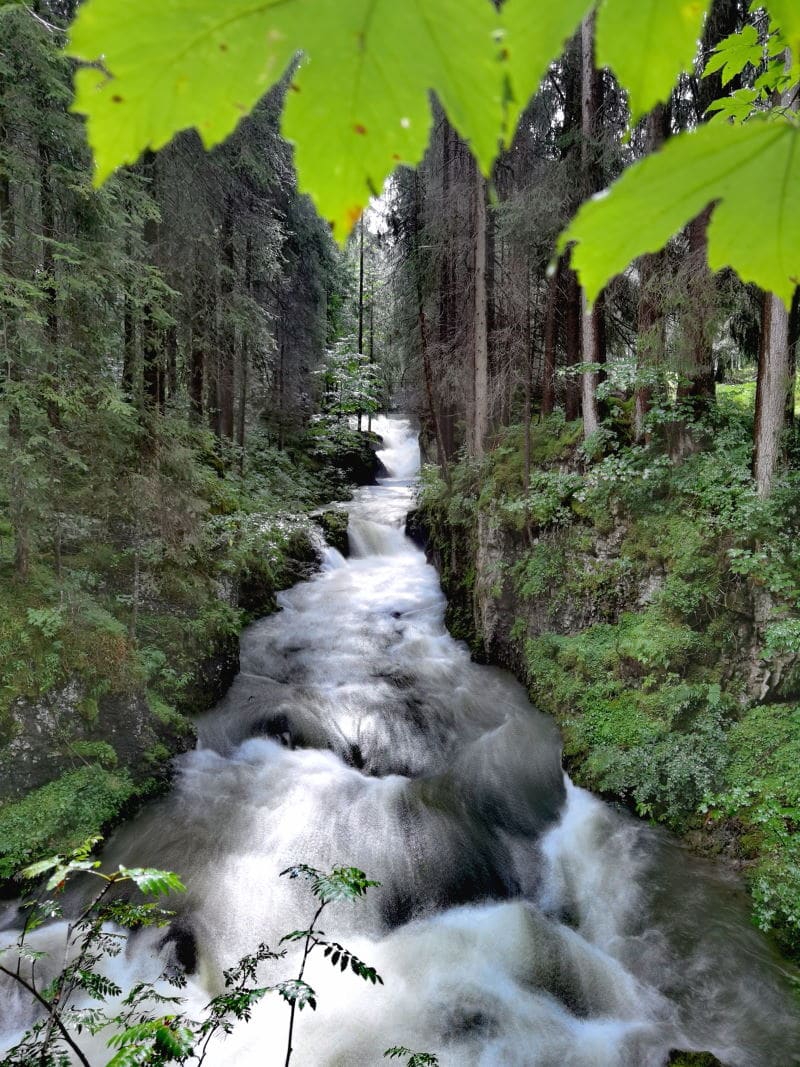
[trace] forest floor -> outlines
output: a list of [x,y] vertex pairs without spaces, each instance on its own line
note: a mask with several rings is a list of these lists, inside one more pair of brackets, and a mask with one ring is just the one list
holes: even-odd
[[426,468],[420,513],[449,598],[448,623],[454,635],[468,640],[477,656],[511,667],[528,686],[533,703],[556,718],[564,738],[566,764],[577,783],[621,801],[643,816],[677,831],[697,850],[722,856],[744,874],[752,895],[754,922],[776,935],[784,952],[800,958],[800,634],[800,550],[797,473],[786,474],[769,503],[757,500],[750,478],[752,415],[739,404],[721,402],[709,422],[694,429],[697,450],[677,464],[657,445],[635,448],[608,434],[601,451],[589,453],[582,444],[582,425],[555,417],[533,425],[531,488],[523,492],[523,430],[519,425],[503,430],[482,462],[463,460],[452,469],[448,487],[435,468]]

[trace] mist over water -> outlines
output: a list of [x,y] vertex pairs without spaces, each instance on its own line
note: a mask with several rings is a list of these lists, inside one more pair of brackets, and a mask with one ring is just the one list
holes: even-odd
[[[123,987],[142,976],[152,977],[176,956],[194,969],[186,996],[198,1010],[219,987],[219,972],[263,940],[276,947],[282,933],[307,925],[312,901],[299,882],[277,877],[291,863],[356,865],[383,884],[362,903],[329,907],[323,928],[380,971],[386,986],[375,988],[313,956],[306,977],[318,994],[319,1010],[299,1015],[294,1062],[305,1067],[375,1066],[393,1043],[435,1052],[444,1067],[664,1067],[671,1049],[709,1050],[732,1067],[783,1067],[800,1062],[800,1027],[779,963],[750,924],[742,891],[673,842],[573,786],[562,774],[559,735],[552,721],[532,708],[522,687],[506,672],[472,663],[466,648],[446,634],[438,575],[403,532],[405,514],[413,504],[419,460],[416,437],[407,419],[375,419],[388,475],[378,486],[361,489],[350,505],[350,559],[329,548],[320,575],[280,595],[281,612],[252,625],[242,637],[241,672],[221,704],[198,720],[198,749],[180,758],[173,791],[118,831],[106,849],[105,863],[165,867],[179,873],[189,888],[172,931],[138,935],[108,968]],[[288,1014],[283,1002],[268,998],[230,1038],[216,1043],[209,1064],[247,1066],[283,1064]],[[28,1023],[27,1006],[5,987],[0,987],[0,1048]],[[291,956],[267,973],[271,980],[297,973]],[[99,1039],[91,1062],[103,1064],[110,1056]],[[60,926],[39,933],[42,943],[57,943]]]

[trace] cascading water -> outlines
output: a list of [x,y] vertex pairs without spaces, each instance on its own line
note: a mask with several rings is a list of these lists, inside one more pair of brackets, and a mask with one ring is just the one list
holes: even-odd
[[[307,978],[318,994],[319,1010],[299,1017],[294,1063],[308,1067],[379,1064],[385,1047],[400,1043],[437,1053],[443,1067],[664,1067],[672,1048],[710,1051],[732,1067],[784,1067],[800,1061],[800,1028],[777,961],[750,924],[740,890],[671,841],[573,786],[561,773],[559,736],[552,722],[531,708],[523,689],[505,672],[472,663],[466,648],[446,634],[438,575],[401,530],[415,491],[419,447],[407,419],[375,420],[386,446],[381,456],[389,475],[349,504],[351,559],[328,548],[320,575],[280,595],[282,611],[255,624],[242,637],[241,672],[224,701],[198,721],[199,746],[180,760],[173,792],[117,832],[106,850],[106,862],[159,866],[179,872],[189,888],[171,932],[138,936],[111,966],[121,986],[155,975],[174,954],[193,971],[186,996],[198,1009],[218,986],[220,970],[264,940],[275,944],[283,933],[306,925],[310,902],[297,883],[277,877],[291,863],[356,865],[383,884],[366,902],[330,908],[324,928],[381,972],[386,986],[374,988],[312,956]],[[207,1063],[262,1066],[284,1062],[286,1006],[273,997],[215,1047]],[[29,1022],[23,1002],[4,986],[0,1048]],[[98,1038],[91,1063],[104,1064],[109,1054]],[[276,965],[275,977],[294,974],[292,957]],[[56,926],[40,935],[55,942],[63,932]]]

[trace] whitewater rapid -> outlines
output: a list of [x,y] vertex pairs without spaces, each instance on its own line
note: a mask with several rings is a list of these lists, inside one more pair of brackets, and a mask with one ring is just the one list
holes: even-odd
[[[176,959],[193,970],[185,996],[196,1011],[220,988],[220,971],[263,940],[276,947],[281,934],[305,925],[312,909],[307,891],[278,873],[292,863],[357,865],[382,884],[363,903],[331,906],[323,927],[381,973],[385,986],[373,987],[313,956],[306,978],[318,993],[318,1010],[298,1017],[294,1062],[300,1067],[376,1067],[387,1047],[398,1044],[435,1053],[445,1067],[664,1067],[672,1049],[710,1051],[731,1067],[786,1067],[800,1061],[798,1022],[777,958],[749,922],[741,889],[669,839],[575,787],[562,773],[559,733],[508,673],[472,662],[467,648],[447,634],[438,574],[404,532],[404,520],[415,499],[419,461],[416,433],[406,418],[376,418],[387,475],[349,503],[351,556],[326,548],[321,573],[279,596],[281,611],[252,625],[242,637],[241,672],[220,704],[198,720],[198,748],[179,759],[174,789],[113,835],[103,861],[176,870],[189,887],[171,931],[137,935],[110,969],[121,986],[153,976]],[[252,1020],[213,1046],[209,1064],[269,1067],[284,1063],[287,1008],[276,996],[261,1003]],[[30,1021],[23,999],[1,988],[0,1049]],[[293,975],[292,956],[265,973],[269,981]],[[93,1065],[111,1058],[102,1039],[91,1050]],[[56,944],[60,926],[39,935]]]

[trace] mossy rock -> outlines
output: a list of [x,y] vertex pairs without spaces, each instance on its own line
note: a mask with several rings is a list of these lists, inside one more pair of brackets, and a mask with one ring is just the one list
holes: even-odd
[[349,522],[349,515],[346,511],[330,509],[323,512],[317,516],[317,521],[322,529],[326,540],[329,545],[339,551],[343,556],[347,557],[350,551],[348,530]]

